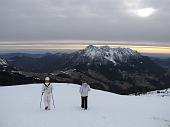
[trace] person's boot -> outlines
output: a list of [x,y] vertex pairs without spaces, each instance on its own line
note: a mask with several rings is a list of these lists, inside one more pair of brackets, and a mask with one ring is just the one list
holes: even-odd
[[45,109],[46,111],[48,108],[48,106],[46,106]]

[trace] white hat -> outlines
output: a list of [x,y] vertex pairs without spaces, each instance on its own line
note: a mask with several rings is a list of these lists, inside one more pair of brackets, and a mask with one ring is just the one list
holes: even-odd
[[51,79],[49,77],[45,77],[45,80],[48,81]]

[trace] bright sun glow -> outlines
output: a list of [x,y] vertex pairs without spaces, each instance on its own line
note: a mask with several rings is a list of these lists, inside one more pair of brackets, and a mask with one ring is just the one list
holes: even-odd
[[138,9],[134,11],[135,14],[140,17],[148,17],[154,13],[155,11],[155,9],[151,8],[145,8],[141,9]]

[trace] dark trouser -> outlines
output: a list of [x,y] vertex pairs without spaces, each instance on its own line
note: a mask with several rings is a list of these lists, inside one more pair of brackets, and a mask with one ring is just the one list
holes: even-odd
[[87,109],[87,96],[85,97],[81,97],[81,107],[85,109]]

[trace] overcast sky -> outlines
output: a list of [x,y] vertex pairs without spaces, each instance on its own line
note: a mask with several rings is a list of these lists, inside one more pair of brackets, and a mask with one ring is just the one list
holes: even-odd
[[161,44],[163,43],[170,44],[170,0],[0,0],[0,42],[15,42],[34,41],[65,40],[85,40],[116,41],[120,42],[122,41],[139,43],[137,42],[149,42]]

